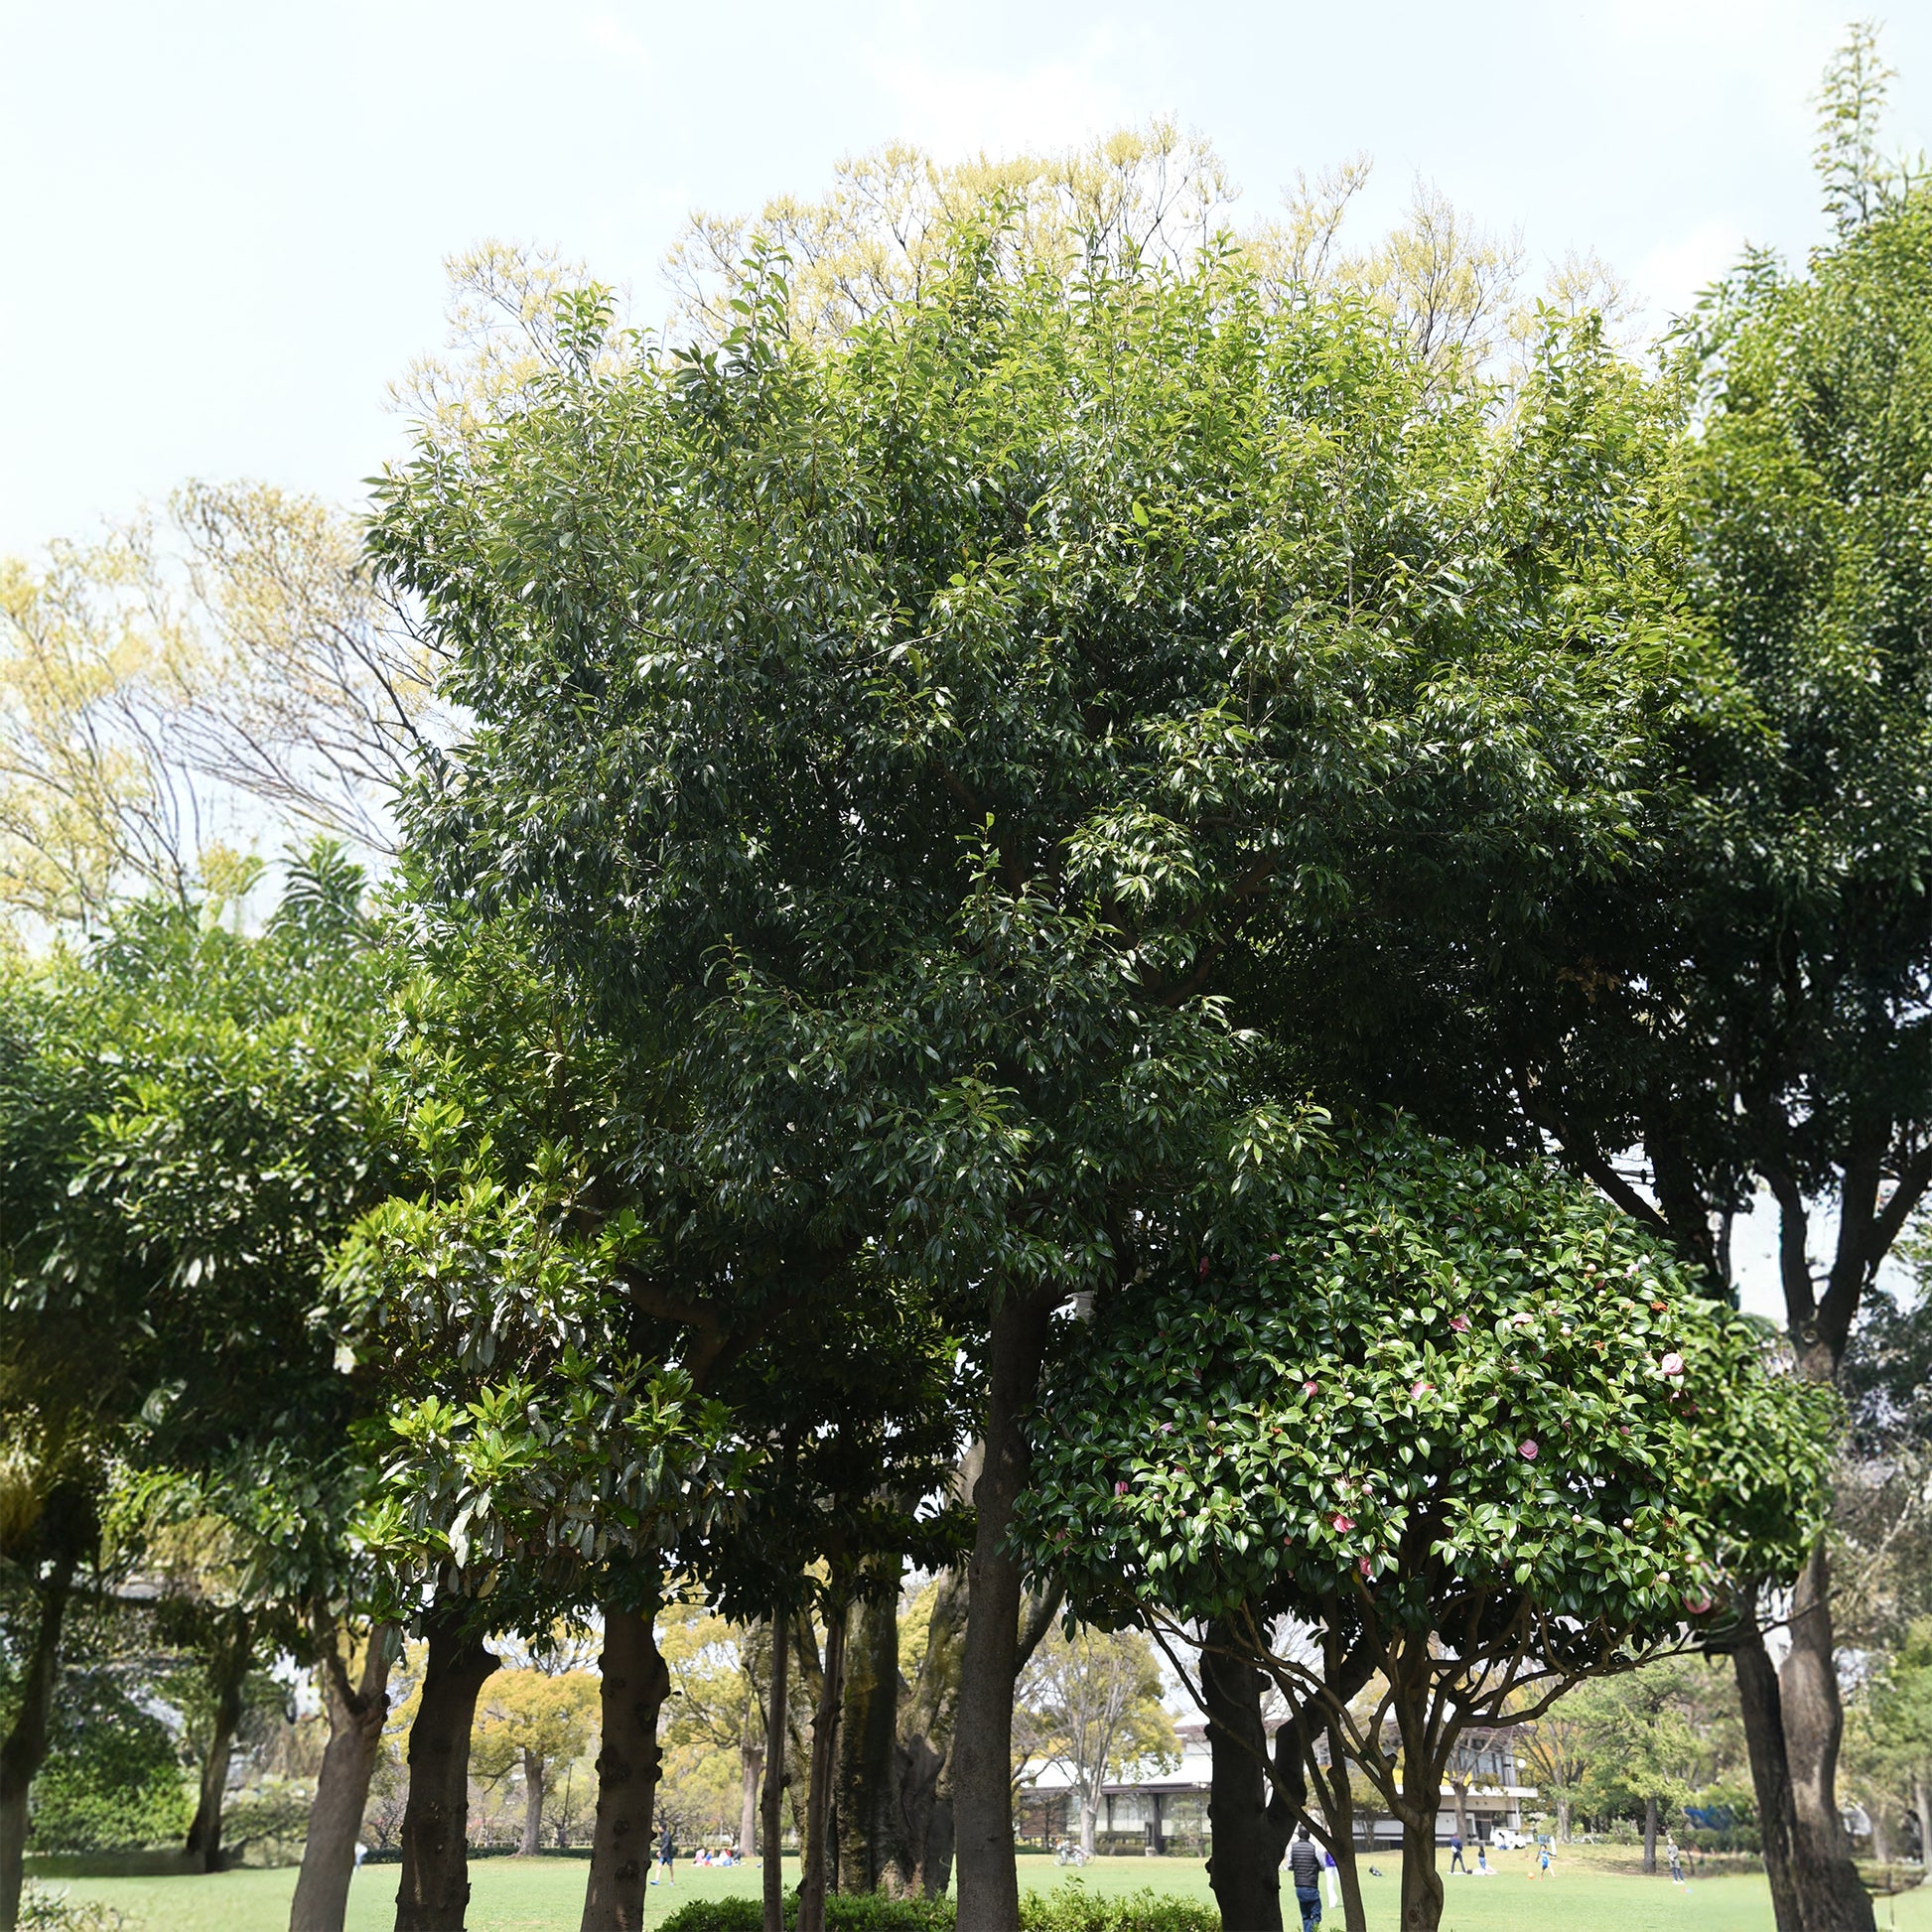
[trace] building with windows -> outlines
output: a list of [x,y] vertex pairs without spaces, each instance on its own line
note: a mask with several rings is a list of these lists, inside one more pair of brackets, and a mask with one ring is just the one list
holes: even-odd
[[[1211,1835],[1206,1806],[1211,1782],[1211,1757],[1202,1721],[1177,1724],[1181,1746],[1179,1761],[1170,1767],[1157,1765],[1105,1785],[1096,1826],[1096,1851],[1105,1854],[1202,1856]],[[1523,1830],[1525,1805],[1538,1794],[1525,1780],[1521,1748],[1527,1727],[1507,1725],[1465,1732],[1454,1751],[1438,1826],[1438,1842],[1447,1845],[1459,1830],[1467,1842],[1487,1841],[1497,1829]],[[1070,1772],[1057,1765],[1023,1769],[1015,1812],[1020,1840],[1047,1847],[1079,1838],[1079,1809]],[[1373,1809],[1373,1794],[1364,1790],[1356,1781],[1356,1840],[1364,1850],[1399,1845],[1400,1823]]]

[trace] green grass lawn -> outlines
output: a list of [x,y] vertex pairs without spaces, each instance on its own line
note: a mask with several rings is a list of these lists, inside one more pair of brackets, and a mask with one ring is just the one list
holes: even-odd
[[[1771,1932],[1772,1917],[1762,1877],[1730,1875],[1699,1879],[1686,1891],[1667,1879],[1614,1870],[1583,1852],[1566,1857],[1553,1880],[1531,1881],[1519,1859],[1501,1858],[1494,1877],[1448,1879],[1447,1932]],[[215,1876],[49,1880],[117,1906],[149,1932],[283,1932],[294,1871],[244,1871]],[[578,1923],[586,1868],[583,1860],[476,1861],[470,1932],[571,1932]],[[1204,1869],[1198,1860],[1098,1859],[1081,1873],[1081,1882],[1110,1895],[1143,1888],[1209,1899]],[[705,1870],[680,1863],[675,1886],[651,1889],[646,1925],[655,1926],[688,1897],[758,1892],[759,1869]],[[347,1932],[388,1932],[398,1867],[378,1864],[358,1871],[350,1896]],[[1932,1932],[1932,1890],[1876,1902],[1882,1932]],[[1388,1876],[1364,1879],[1370,1926],[1378,1932],[1397,1923],[1396,1859],[1378,1853],[1374,1861]],[[1022,1885],[1044,1890],[1067,1876],[1045,1858],[1022,1859]],[[796,1883],[795,1863],[787,1861],[787,1884]],[[1323,1927],[1339,1929],[1339,1914],[1330,1914]]]

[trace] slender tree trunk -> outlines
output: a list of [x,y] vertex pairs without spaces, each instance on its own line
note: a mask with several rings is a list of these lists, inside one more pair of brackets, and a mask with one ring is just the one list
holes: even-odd
[[425,1621],[429,1657],[408,1744],[409,1788],[401,1835],[402,1863],[394,1932],[464,1932],[470,1889],[467,1870],[468,1776],[471,1735],[479,1694],[499,1662],[468,1624],[475,1605],[465,1599],[438,1599]]
[[1891,1849],[1887,1827],[1882,1806],[1875,1802],[1869,1814],[1871,1823],[1871,1856],[1880,1866],[1888,1866],[1891,1863]]
[[1658,1821],[1658,1800],[1654,1795],[1646,1798],[1644,1826],[1642,1871],[1648,1875],[1654,1875],[1656,1868],[1656,1844]]
[[771,1620],[772,1631],[769,1698],[761,1806],[762,1844],[762,1932],[785,1932],[783,1913],[782,1860],[782,1807],[787,1734],[789,1644],[786,1638],[787,1613],[775,1608]]
[[243,1714],[247,1675],[253,1660],[253,1627],[247,1611],[237,1609],[217,1623],[210,1642],[207,1670],[212,1697],[210,1725],[202,1766],[197,1807],[184,1847],[202,1872],[215,1872],[222,1868],[222,1830],[225,1795],[234,1739]]
[[1466,1848],[1470,1848],[1472,1841],[1469,1829],[1466,1797],[1469,1783],[1466,1779],[1451,1780],[1451,1790],[1456,1834]]
[[897,1603],[899,1565],[895,1558],[873,1578],[873,1593],[855,1608],[857,1628],[846,1666],[838,1781],[839,1886],[843,1891],[895,1890],[902,1857],[897,1840],[897,1741],[898,1708]]
[[811,1738],[797,1932],[824,1932],[828,1852],[837,1758],[836,1751],[849,1612],[844,1605],[827,1611],[826,1637],[819,1692]]
[[970,1598],[953,1757],[953,1798],[957,1840],[959,1932],[1019,1932],[1019,1904],[1012,1811],[1011,1758],[1013,1697],[1022,1592],[1020,1565],[1006,1547],[1015,1507],[1030,1475],[1031,1451],[1024,1421],[1035,1397],[1049,1325],[1048,1302],[1013,1289],[1001,1300],[991,1323],[984,1466],[974,1490],[976,1529],[970,1565]]
[[1786,1762],[1779,1683],[1755,1623],[1755,1601],[1744,1604],[1743,1630],[1732,1653],[1760,1829],[1761,1844],[1772,1899],[1776,1932],[1807,1932],[1793,1862],[1794,1810]]
[[290,1932],[343,1932],[357,1839],[390,1703],[386,1688],[398,1636],[395,1626],[384,1622],[371,1631],[358,1683],[351,1686],[336,1629],[327,1629],[321,1651],[321,1684],[330,1725],[291,1908]]
[[1221,1622],[1208,1624],[1200,1655],[1200,1676],[1211,1761],[1209,1815],[1211,1848],[1206,1869],[1225,1932],[1281,1932],[1283,1921],[1280,1870],[1292,1823],[1288,1798],[1272,1788],[1267,1769],[1268,1742],[1262,1716],[1263,1683],[1260,1671],[1242,1657],[1229,1654],[1230,1634]]
[[1914,1806],[1919,1828],[1920,1861],[1922,1875],[1932,1872],[1932,1784],[1923,1775],[1914,1780]]
[[1327,1782],[1334,1801],[1329,1822],[1342,1901],[1345,1932],[1366,1932],[1366,1916],[1361,1887],[1361,1875],[1355,1846],[1355,1808],[1347,1760],[1339,1725],[1330,1725],[1328,1731],[1329,1764]]
[[1083,1791],[1080,1803],[1080,1850],[1085,1858],[1092,1859],[1096,1853],[1097,1819],[1100,1799],[1091,1793]]
[[592,1852],[580,1932],[641,1932],[651,1856],[652,1818],[660,1761],[656,1727],[669,1687],[668,1671],[655,1643],[651,1610],[605,1606],[601,1696],[602,1738],[597,1762],[598,1784]]
[[1556,1798],[1559,1842],[1568,1845],[1571,1841],[1570,1810],[1570,1801],[1567,1791],[1559,1791]]
[[0,1743],[0,1932],[15,1932],[24,1881],[24,1856],[32,1783],[47,1756],[63,1627],[71,1591],[75,1560],[63,1555],[39,1587],[39,1622],[20,1683],[19,1702],[12,1726]]
[[755,1856],[758,1844],[759,1792],[764,1748],[749,1739],[741,1745],[741,1809],[738,1839],[738,1857],[745,1859]]
[[1874,1910],[1855,1865],[1836,1797],[1836,1775],[1843,1724],[1830,1605],[1830,1569],[1826,1543],[1821,1537],[1797,1586],[1790,1627],[1790,1649],[1779,1671],[1784,1735],[1796,1824],[1794,1848],[1808,1932],[1875,1932]]
[[522,1752],[525,1793],[525,1807],[519,1847],[519,1857],[535,1857],[540,1853],[542,1811],[545,1795],[545,1762],[541,1755],[526,1748]]

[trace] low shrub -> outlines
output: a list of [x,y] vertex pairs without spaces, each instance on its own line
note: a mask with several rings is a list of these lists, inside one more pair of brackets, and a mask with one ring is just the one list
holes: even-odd
[[66,1891],[49,1891],[29,1879],[24,1886],[17,1923],[20,1932],[122,1932],[133,1923],[120,1911],[97,1900],[75,1900]]
[[75,1671],[65,1680],[56,1706],[49,1758],[33,1788],[29,1848],[43,1853],[88,1853],[177,1845],[185,1836],[194,1810],[172,1734],[157,1715],[133,1701],[110,1672]]
[[1021,1898],[1021,1932],[1220,1932],[1220,1914],[1212,1907],[1144,1889],[1118,1897],[1103,1897],[1089,1891],[1081,1880],[1074,1878],[1046,1893],[1023,1892]]
[[[1219,1914],[1213,1908],[1145,1889],[1123,1897],[1100,1897],[1075,1878],[1046,1893],[1022,1891],[1021,1932],[1219,1932]],[[827,1899],[827,1932],[953,1932],[956,1908],[951,1898],[897,1899],[875,1894],[830,1894]],[[762,1913],[758,1899],[736,1897],[690,1902],[666,1918],[659,1932],[760,1932]],[[786,1926],[796,1926],[797,1895],[788,1892],[785,1901]]]

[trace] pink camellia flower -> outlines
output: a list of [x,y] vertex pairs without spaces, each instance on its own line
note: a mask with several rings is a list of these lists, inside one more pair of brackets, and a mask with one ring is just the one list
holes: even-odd
[[1318,1385],[1311,1379],[1303,1384],[1303,1394],[1312,1396],[1318,1393]]
[[1519,1454],[1526,1459],[1535,1459],[1539,1452],[1539,1444],[1533,1439],[1525,1439],[1519,1446]]
[[1164,1422],[1161,1427],[1164,1434],[1172,1434],[1173,1430],[1173,1425],[1169,1422]]
[[1371,1560],[1365,1556],[1358,1560],[1358,1569],[1361,1575],[1366,1578],[1372,1576],[1372,1567]]
[[1268,1257],[1269,1262],[1279,1262],[1282,1258],[1280,1252],[1271,1252]]
[[1331,1525],[1338,1532],[1344,1533],[1352,1529],[1355,1525],[1355,1519],[1346,1516],[1338,1512],[1331,1517]]
[[1434,1390],[1434,1384],[1426,1380],[1418,1380],[1412,1387],[1410,1391],[1412,1398],[1421,1396]]
[[1123,1480],[1117,1482],[1115,1486],[1115,1495],[1124,1496],[1129,1492],[1130,1484]]
[[1471,1325],[1468,1316],[1458,1313],[1450,1317],[1449,1325],[1452,1331],[1460,1333],[1468,1332]]
[[1662,1373],[1670,1377],[1678,1377],[1684,1373],[1685,1365],[1681,1354],[1674,1351],[1664,1354],[1659,1366]]
[[1701,1593],[1694,1597],[1688,1596],[1684,1600],[1684,1606],[1687,1612],[1693,1615],[1701,1615],[1709,1611],[1712,1607],[1713,1600],[1708,1593]]
[[1519,1328],[1524,1328],[1534,1325],[1535,1316],[1527,1311],[1520,1311],[1512,1317],[1512,1324]]

